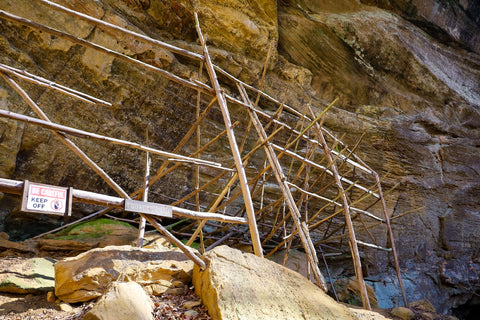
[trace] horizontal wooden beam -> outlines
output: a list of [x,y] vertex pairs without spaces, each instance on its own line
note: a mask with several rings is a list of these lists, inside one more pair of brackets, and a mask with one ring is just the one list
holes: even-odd
[[[76,189],[72,189],[72,195],[73,201],[97,205],[114,208],[123,208],[125,199],[118,197],[112,196]],[[248,220],[246,218],[238,217],[233,217],[216,213],[202,212],[185,209],[184,208],[172,207],[173,215],[175,216],[202,220],[200,219],[213,220],[227,223],[248,224]],[[23,194],[24,181],[19,181],[1,178],[0,179],[0,192],[19,195]]]
[[193,158],[144,146],[140,144],[124,140],[109,137],[93,133],[54,123],[31,117],[0,109],[0,117],[8,118],[14,120],[34,124],[57,132],[61,132],[78,137],[86,139],[94,139],[120,145],[127,147],[149,152],[162,156],[168,157],[169,159],[178,160],[191,163],[193,164],[207,166],[228,171],[234,171],[229,168],[222,167],[220,163],[213,162],[196,158]]

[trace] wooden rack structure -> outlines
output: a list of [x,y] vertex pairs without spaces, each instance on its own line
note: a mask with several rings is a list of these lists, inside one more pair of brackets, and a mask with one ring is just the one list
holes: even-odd
[[[111,208],[118,208],[124,199],[148,199],[148,190],[169,173],[185,166],[193,166],[195,170],[195,181],[190,194],[168,203],[176,216],[201,220],[185,246],[153,216],[141,213],[143,218],[179,247],[200,267],[205,267],[205,263],[191,251],[189,246],[201,233],[208,221],[216,219],[215,230],[209,233],[223,235],[214,245],[230,239],[245,237],[248,230],[254,253],[263,258],[265,248],[270,248],[267,257],[280,249],[285,249],[285,260],[291,247],[300,246],[305,252],[315,282],[326,291],[327,285],[320,271],[317,253],[323,253],[325,248],[337,253],[351,251],[355,273],[360,285],[363,307],[371,309],[364,281],[359,247],[378,249],[392,254],[404,303],[406,303],[394,238],[379,175],[355,154],[356,147],[349,148],[323,125],[324,116],[335,101],[323,108],[308,106],[294,108],[260,90],[270,58],[270,50],[265,63],[264,72],[258,88],[246,84],[215,65],[212,61],[196,15],[196,27],[203,53],[195,53],[103,21],[46,0],[34,0],[39,4],[90,23],[116,37],[129,37],[162,48],[199,64],[199,74],[206,70],[209,81],[186,79],[162,69],[70,34],[0,10],[0,19],[23,25],[72,42],[165,77],[177,85],[196,91],[196,121],[174,150],[168,152],[136,143],[101,135],[51,122],[48,117],[13,78],[43,86],[91,104],[110,106],[109,102],[61,85],[11,66],[0,64],[0,75],[26,102],[40,119],[34,118],[0,109],[0,117],[21,121],[49,129],[105,181],[121,198],[89,194],[85,191],[77,190],[73,200],[99,204]],[[153,176],[149,177],[150,165],[147,159],[144,187],[129,194],[73,142],[69,139],[68,135],[107,142],[144,151],[149,155],[158,156],[165,159]],[[222,115],[225,129],[205,144],[201,138],[201,128],[214,109]],[[222,163],[201,159],[213,147],[226,137],[234,160]],[[0,179],[0,192],[18,193],[22,182]],[[370,230],[375,227],[381,229],[390,248],[382,247]],[[184,146],[190,143],[195,145],[196,151],[186,156]],[[214,178],[204,175],[202,167],[218,173]],[[275,111],[266,111],[261,107],[266,104],[277,106]],[[210,100],[202,111],[201,105],[206,96]],[[182,209],[192,205],[189,201],[193,201],[194,210]],[[227,94],[232,88],[238,91]],[[248,225],[247,230],[238,227]],[[218,74],[224,79],[221,84]],[[256,164],[249,165],[253,158]],[[347,236],[347,245],[342,241]]]

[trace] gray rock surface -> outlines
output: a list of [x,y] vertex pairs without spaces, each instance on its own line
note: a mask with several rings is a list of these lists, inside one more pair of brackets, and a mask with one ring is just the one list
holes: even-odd
[[14,258],[5,259],[0,272],[0,291],[5,292],[21,294],[47,292],[53,290],[54,286],[54,260],[47,258],[34,258],[30,259]]

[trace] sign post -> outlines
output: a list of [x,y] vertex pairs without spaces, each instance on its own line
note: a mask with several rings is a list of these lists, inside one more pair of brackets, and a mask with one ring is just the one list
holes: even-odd
[[29,212],[49,214],[64,216],[70,216],[71,214],[72,193],[66,188],[42,184],[32,183],[26,180],[24,185],[22,202],[22,206],[21,210],[25,212]]

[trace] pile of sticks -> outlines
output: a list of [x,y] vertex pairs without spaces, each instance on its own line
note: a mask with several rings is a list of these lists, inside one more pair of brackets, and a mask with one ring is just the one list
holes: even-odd
[[[323,125],[325,115],[336,102],[321,107],[309,105],[292,107],[261,90],[271,57],[272,45],[268,53],[259,85],[254,87],[239,80],[217,66],[212,62],[198,18],[195,12],[196,28],[202,49],[201,53],[192,52],[103,21],[46,0],[35,0],[38,4],[85,21],[119,38],[130,37],[172,52],[198,64],[199,80],[203,72],[207,72],[209,83],[188,79],[65,32],[0,10],[0,18],[29,27],[92,49],[121,61],[160,75],[178,86],[195,90],[196,120],[172,151],[161,150],[137,143],[105,136],[53,123],[22,87],[13,78],[49,88],[87,103],[109,107],[111,103],[34,75],[24,70],[0,64],[0,75],[21,96],[40,119],[0,110],[0,117],[21,121],[49,129],[105,181],[122,199],[141,199],[146,202],[156,183],[173,171],[193,167],[195,174],[191,192],[180,199],[170,199],[165,201],[179,217],[194,219],[194,223],[179,231],[168,231],[155,216],[141,214],[138,243],[141,247],[146,221],[177,245],[199,266],[205,267],[204,262],[188,247],[197,239],[215,239],[207,250],[226,241],[233,241],[251,244],[256,255],[268,257],[279,250],[284,250],[286,259],[290,248],[300,247],[306,254],[310,270],[316,283],[326,291],[328,286],[319,268],[318,253],[338,254],[351,251],[356,276],[360,284],[363,306],[369,310],[370,306],[363,277],[360,247],[377,249],[392,254],[404,302],[406,302],[390,219],[379,175],[357,156],[355,151],[361,140],[352,148],[347,146]],[[144,151],[146,155],[145,174],[142,188],[129,194],[67,137],[68,135],[102,141]],[[202,137],[202,127],[214,111],[221,112],[225,129],[206,142]],[[232,161],[223,163],[205,160],[225,137],[228,141]],[[155,174],[151,174],[151,156],[157,156],[163,159]],[[105,209],[92,215],[97,216],[120,206],[104,202]],[[381,228],[376,234],[387,234],[386,238],[377,241],[371,228]],[[276,105],[275,111],[266,112],[262,105]],[[195,152],[186,155],[186,145],[195,147]],[[186,246],[176,236],[188,237]],[[192,207],[188,214],[181,214],[185,207]],[[219,81],[219,73],[224,81]]]

